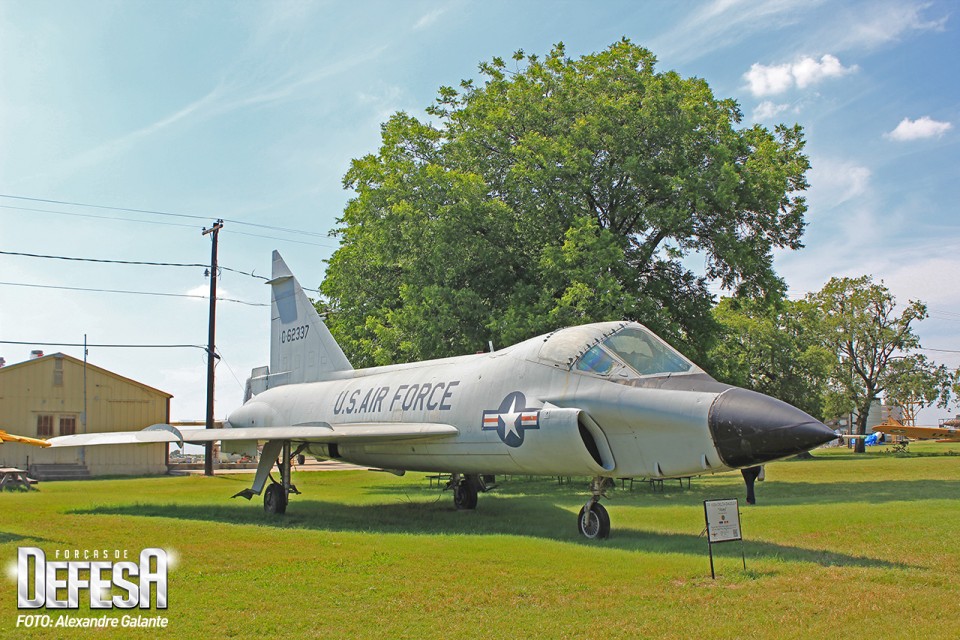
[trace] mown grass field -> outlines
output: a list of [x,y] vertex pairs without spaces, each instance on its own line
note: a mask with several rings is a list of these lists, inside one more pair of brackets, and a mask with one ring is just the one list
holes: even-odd
[[[911,458],[874,450],[859,457],[845,450],[817,451],[813,460],[769,464],[766,482],[757,484],[758,506],[745,507],[739,473],[694,479],[690,489],[668,480],[662,493],[643,485],[613,492],[606,502],[613,524],[610,540],[582,541],[576,530],[576,513],[587,497],[585,478],[561,485],[554,479],[512,477],[482,498],[476,512],[455,512],[449,492],[442,494],[419,473],[401,477],[359,471],[294,473],[294,481],[303,492],[280,520],[264,515],[260,501],[229,500],[252,476],[168,477],[43,483],[37,492],[0,494],[0,559],[9,567],[20,546],[38,546],[52,556],[55,549],[129,549],[134,558],[143,547],[175,549],[178,561],[169,578],[168,628],[164,630],[109,630],[17,629],[16,582],[8,574],[0,585],[0,638],[124,637],[229,638],[286,637],[367,638],[957,638],[960,631],[960,444],[913,444]],[[717,580],[710,579],[702,500],[740,497],[747,571],[742,570],[739,542],[715,545]]]

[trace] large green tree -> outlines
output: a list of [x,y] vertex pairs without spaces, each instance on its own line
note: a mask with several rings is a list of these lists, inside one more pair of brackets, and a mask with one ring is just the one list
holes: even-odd
[[[808,295],[807,300],[820,312],[811,329],[819,334],[823,345],[835,355],[831,376],[832,386],[826,398],[825,412],[838,416],[848,412],[856,413],[855,434],[865,435],[870,406],[888,388],[899,389],[909,384],[903,366],[896,364],[910,358],[916,367],[921,364],[913,352],[921,346],[914,329],[914,323],[927,317],[926,305],[919,301],[910,301],[905,307],[898,307],[894,296],[883,283],[875,283],[869,275],[856,278],[832,278],[819,292]],[[863,452],[863,438],[857,440],[856,451]]]
[[[429,123],[399,112],[383,124],[380,150],[353,161],[343,183],[354,192],[337,227],[343,244],[332,257],[321,289],[332,312],[329,326],[357,364],[378,364],[482,350],[490,339],[500,346],[568,324],[623,318],[641,320],[694,358],[702,358],[713,335],[711,280],[742,295],[777,295],[783,286],[772,267],[772,248],[801,246],[807,164],[800,127],[740,127],[741,113],[735,100],[716,98],[704,80],[655,70],[655,58],[650,52],[623,39],[601,52],[572,59],[559,44],[544,58],[517,52],[510,62],[497,58],[480,65],[481,83],[463,81],[459,88],[441,87]],[[698,262],[704,267],[696,272],[687,265]]]
[[773,396],[797,407],[818,418],[823,418],[822,406],[831,367],[835,359],[833,353],[822,345],[816,332],[809,330],[811,316],[816,318],[817,312],[806,300],[794,301],[783,299],[769,302],[755,299],[724,298],[713,309],[714,316],[720,326],[719,338],[709,353],[706,365],[718,380]]
[[922,354],[914,353],[890,362],[891,370],[884,392],[884,399],[887,404],[900,407],[903,412],[902,419],[905,424],[915,425],[918,411],[934,405],[945,408],[949,405],[953,389],[958,380],[956,372],[952,372],[944,365],[938,365]]

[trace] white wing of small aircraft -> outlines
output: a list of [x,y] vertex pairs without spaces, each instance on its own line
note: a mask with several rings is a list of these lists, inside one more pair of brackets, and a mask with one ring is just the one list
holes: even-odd
[[[750,467],[803,452],[835,438],[834,432],[802,411],[770,397],[717,382],[642,325],[630,322],[606,322],[562,329],[495,352],[355,371],[278,253],[273,253],[271,347],[270,365],[252,371],[244,404],[228,416],[223,429],[178,428],[159,424],[142,431],[62,436],[48,440],[52,447],[149,442],[223,442],[226,450],[249,451],[260,441],[265,442],[253,484],[237,496],[264,495],[265,511],[284,513],[291,493],[299,493],[290,481],[290,460],[301,453],[390,470],[450,473],[456,508],[475,509],[484,476],[498,474],[579,475],[592,477],[591,496],[578,515],[578,528],[588,538],[604,538],[610,533],[609,515],[599,501],[610,478],[636,477],[669,478]],[[274,463],[280,468],[280,481],[265,486]]]

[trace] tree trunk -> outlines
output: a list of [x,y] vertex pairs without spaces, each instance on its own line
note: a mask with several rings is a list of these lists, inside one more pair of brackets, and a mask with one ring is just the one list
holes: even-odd
[[865,404],[858,408],[855,433],[861,436],[855,440],[854,453],[865,453],[865,446],[866,428],[869,415],[869,411],[872,404],[873,398],[868,396],[869,400]]

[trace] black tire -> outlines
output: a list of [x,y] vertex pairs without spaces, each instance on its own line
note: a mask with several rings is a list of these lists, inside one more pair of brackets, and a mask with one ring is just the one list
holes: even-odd
[[610,519],[607,510],[599,503],[594,503],[588,513],[586,506],[581,509],[578,518],[578,527],[580,534],[589,539],[605,539],[609,537],[610,529]]
[[457,510],[472,510],[476,509],[478,501],[478,492],[475,484],[468,481],[462,481],[453,488],[454,503]]
[[275,483],[268,486],[264,494],[264,512],[272,514],[281,514],[285,513],[287,505],[287,499],[282,486]]

